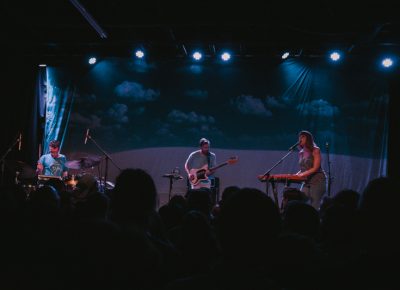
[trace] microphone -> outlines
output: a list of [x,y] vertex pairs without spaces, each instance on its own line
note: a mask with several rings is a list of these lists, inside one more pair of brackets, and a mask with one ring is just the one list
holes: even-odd
[[289,151],[291,151],[296,148],[299,144],[299,141],[297,142],[289,148]]
[[180,174],[180,172],[179,167],[175,167],[172,172],[173,176],[174,179],[176,180],[183,179],[183,178]]
[[18,146],[18,150],[21,151],[22,139],[22,133],[19,134],[18,144],[19,142]]
[[329,143],[327,141],[325,144],[326,149],[329,150]]
[[86,132],[85,137],[84,144],[86,144],[89,137],[90,137],[89,134],[89,129],[90,131],[89,127]]

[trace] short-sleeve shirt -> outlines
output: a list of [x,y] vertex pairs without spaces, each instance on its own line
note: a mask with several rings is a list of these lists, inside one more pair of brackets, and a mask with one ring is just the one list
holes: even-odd
[[[191,153],[186,161],[186,164],[189,170],[194,169],[199,169],[203,167],[204,165],[208,165],[209,169],[216,166],[216,156],[214,153],[210,152],[208,156],[201,153],[201,150],[198,150]],[[200,181],[200,187],[210,187],[211,181],[209,180],[215,178],[211,175],[212,176],[208,176],[208,180],[204,180]]]
[[38,162],[39,163],[43,165],[43,173],[44,175],[55,176],[62,176],[64,172],[68,170],[66,166],[66,159],[65,155],[61,154],[56,158],[54,158],[49,154],[44,154],[46,155],[42,155]]

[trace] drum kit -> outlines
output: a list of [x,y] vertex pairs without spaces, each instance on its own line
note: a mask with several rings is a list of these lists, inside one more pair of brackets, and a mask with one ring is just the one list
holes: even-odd
[[21,186],[27,197],[28,198],[31,192],[37,189],[34,181],[36,173],[34,169],[29,165],[22,161],[16,160],[4,160],[2,164],[2,184],[6,179],[8,184],[12,183]]
[[[70,175],[64,179],[67,189],[74,189],[78,183],[80,178],[85,174],[90,174],[86,171],[100,165],[102,158],[98,156],[85,156],[71,161],[67,161],[66,165],[69,169],[78,170],[78,174],[74,174]],[[94,176],[97,181],[99,190],[101,191],[114,189],[115,184],[109,181],[104,184],[104,179]]]
[[[24,162],[15,160],[5,160],[4,163],[5,169],[14,176],[14,183],[21,186],[24,190],[28,198],[31,193],[41,186],[48,184],[60,186],[67,191],[73,191],[78,183],[81,176],[85,174],[91,174],[87,172],[99,165],[100,165],[102,158],[97,156],[87,156],[66,162],[66,167],[77,174],[70,174],[66,177],[42,175],[36,175],[36,171],[29,165]],[[109,190],[113,189],[115,185],[112,182],[108,181],[104,184],[104,180],[95,176],[98,183],[99,190]]]

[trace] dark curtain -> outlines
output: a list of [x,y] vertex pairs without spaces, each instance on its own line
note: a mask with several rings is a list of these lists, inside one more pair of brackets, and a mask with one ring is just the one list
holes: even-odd
[[400,84],[399,79],[397,74],[395,77],[390,78],[390,88],[389,121],[389,136],[388,159],[388,175],[394,178],[400,178],[400,156],[399,152],[400,144],[400,139],[398,135],[397,135],[400,131],[400,117],[398,108],[400,107]]
[[[0,79],[1,89],[1,97],[2,103],[0,107],[0,120],[2,131],[2,138],[0,138],[0,153],[4,161],[1,165],[1,172],[4,177],[3,182],[7,184],[14,181],[15,171],[21,169],[17,166],[29,167],[30,173],[36,162],[33,157],[34,145],[37,139],[35,127],[36,128],[37,123],[32,119],[36,119],[32,110],[35,106],[35,99],[34,95],[37,78],[38,68],[34,61],[28,57],[20,57],[18,48],[9,49],[4,60],[5,68],[5,73]],[[21,133],[22,139],[21,146],[16,142]]]

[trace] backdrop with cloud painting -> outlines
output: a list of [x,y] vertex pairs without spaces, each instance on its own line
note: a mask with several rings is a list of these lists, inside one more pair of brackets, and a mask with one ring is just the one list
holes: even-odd
[[[108,58],[88,68],[67,67],[47,67],[48,102],[58,103],[62,100],[63,126],[60,121],[60,117],[52,116],[56,110],[48,104],[46,118],[52,122],[58,120],[57,126],[46,121],[46,140],[56,137],[63,140],[62,150],[69,160],[89,155],[104,157],[104,151],[113,159],[108,164],[108,179],[113,182],[120,168],[137,167],[145,169],[152,175],[161,194],[169,192],[169,181],[161,176],[177,167],[185,177],[183,166],[188,154],[197,148],[199,139],[206,136],[211,142],[211,150],[217,153],[217,163],[221,163],[233,156],[239,157],[237,164],[220,168],[216,174],[220,179],[220,192],[228,185],[249,186],[266,190],[265,185],[256,178],[273,166],[297,140],[297,133],[302,129],[311,131],[322,152],[322,166],[327,170],[329,156],[332,181],[332,194],[343,187],[361,191],[371,178],[386,174],[388,127],[388,85],[384,75],[365,64],[355,61],[340,65],[329,63],[324,59],[289,59],[285,61],[269,59],[235,59],[228,63],[208,60],[198,63],[182,59],[151,61],[120,58]],[[298,171],[296,150],[274,168],[272,173],[294,173]],[[174,181],[173,193],[183,193],[186,189],[186,181]],[[105,164],[101,162],[95,173],[104,176]],[[84,142],[87,128],[92,139]]]

